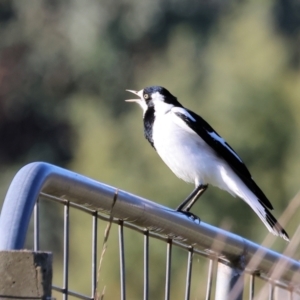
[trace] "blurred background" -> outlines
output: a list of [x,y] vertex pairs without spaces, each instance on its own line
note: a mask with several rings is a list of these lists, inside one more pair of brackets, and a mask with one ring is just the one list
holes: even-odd
[[[25,164],[35,161],[45,161],[83,174],[97,180],[174,208],[194,189],[174,176],[143,137],[142,112],[137,105],[125,103],[124,100],[133,97],[125,89],[139,90],[149,85],[161,85],[170,90],[182,104],[198,113],[214,127],[240,155],[249,168],[255,180],[273,203],[275,216],[279,217],[300,188],[300,3],[294,0],[238,1],[123,0],[96,0],[84,1],[74,0],[22,1],[0,0],[0,192],[2,200],[14,175]],[[215,226],[224,227],[257,243],[261,242],[267,234],[267,229],[247,205],[224,192],[211,187],[192,210],[203,220]],[[42,225],[47,231],[47,237],[43,241],[44,249],[56,249],[58,263],[60,258],[62,213],[54,206],[44,208]],[[74,212],[72,232],[77,246],[74,254],[78,268],[84,269],[85,261],[84,247],[91,225]],[[291,237],[299,223],[300,212],[296,211],[286,227]],[[158,270],[153,288],[158,293],[163,284],[164,269]],[[86,291],[86,283],[80,272],[71,282]],[[278,239],[273,249],[281,251],[287,244]],[[179,261],[173,272],[187,272]],[[118,270],[110,267],[111,277],[118,278]],[[157,252],[157,266],[165,261]],[[107,292],[115,290],[112,285],[107,287]],[[136,299],[133,288],[131,299]],[[138,275],[130,273],[133,279]]]

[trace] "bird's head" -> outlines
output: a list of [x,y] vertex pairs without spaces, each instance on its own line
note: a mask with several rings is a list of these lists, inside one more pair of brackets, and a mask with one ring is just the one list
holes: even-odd
[[178,102],[176,97],[171,94],[168,90],[163,87],[159,86],[151,86],[143,89],[139,91],[129,90],[125,90],[132,93],[138,96],[140,98],[138,99],[129,99],[124,101],[131,102],[135,102],[139,104],[145,113],[149,107],[154,107],[155,111],[158,111],[165,112],[171,109],[172,107],[177,106],[182,107],[182,105]]

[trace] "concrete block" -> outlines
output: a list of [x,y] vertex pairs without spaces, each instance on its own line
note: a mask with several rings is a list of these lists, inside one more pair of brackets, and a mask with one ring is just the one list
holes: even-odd
[[19,250],[17,251],[0,251],[0,299],[51,299],[52,275],[52,253],[48,252],[36,252],[25,250]]

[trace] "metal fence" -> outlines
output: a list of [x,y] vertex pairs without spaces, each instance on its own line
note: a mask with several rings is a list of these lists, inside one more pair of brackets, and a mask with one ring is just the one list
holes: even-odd
[[[99,249],[98,242],[98,227],[99,219],[118,227],[120,274],[120,299],[126,299],[126,280],[125,263],[126,257],[124,249],[124,228],[138,232],[143,236],[143,299],[150,299],[149,292],[149,267],[151,263],[149,256],[149,244],[152,239],[159,239],[166,247],[165,292],[164,299],[181,299],[177,296],[171,296],[172,262],[172,249],[179,247],[187,253],[186,272],[184,299],[191,299],[192,268],[195,256],[204,257],[209,261],[205,282],[205,299],[242,299],[300,299],[300,266],[299,262],[226,231],[212,226],[201,221],[195,221],[171,209],[72,172],[49,164],[40,162],[27,165],[20,170],[12,181],[3,205],[0,220],[0,250],[23,249],[32,211],[34,216],[34,250],[39,250],[40,229],[39,222],[39,204],[45,199],[60,203],[63,208],[63,286],[53,286],[54,291],[61,293],[63,299],[70,297],[81,299],[92,299],[101,298],[97,289],[97,277],[103,249]],[[85,295],[69,288],[70,217],[69,212],[73,208],[81,211],[92,219],[91,271],[91,295]],[[256,279],[261,279],[265,282],[262,291],[259,295],[254,287]],[[104,241],[104,247],[109,237],[110,225],[108,225]],[[248,285],[248,294],[244,293],[244,286]]]

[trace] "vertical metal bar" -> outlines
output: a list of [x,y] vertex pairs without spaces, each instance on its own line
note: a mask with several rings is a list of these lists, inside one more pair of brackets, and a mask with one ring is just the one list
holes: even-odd
[[291,290],[293,289],[289,290],[289,300],[293,300],[294,299],[293,294],[293,290]]
[[148,300],[149,294],[149,232],[150,231],[146,230],[144,232],[144,285],[143,298],[144,300]]
[[214,259],[210,259],[209,261],[208,276],[207,287],[206,291],[206,295],[205,299],[208,300],[212,299],[211,298],[212,285],[213,277],[213,271],[214,265],[216,260]]
[[124,238],[123,225],[123,221],[121,220],[119,220],[119,246],[120,264],[120,272],[121,290],[121,300],[126,300],[126,294],[125,275],[125,265],[124,246]]
[[92,296],[94,299],[95,295],[97,286],[97,243],[98,223],[98,213],[96,210],[93,214],[92,219]]
[[[242,272],[242,275],[239,269],[237,269],[233,268],[224,264],[220,262],[218,262],[218,267],[216,285],[216,290],[215,299],[220,300],[225,300],[229,299],[234,300],[242,300],[243,296],[243,286],[235,287],[236,283],[239,281],[242,286],[243,282],[238,279],[243,278],[244,274]],[[229,294],[233,291],[233,287],[234,289],[234,296]]]
[[64,243],[63,258],[63,291],[64,289],[63,295],[63,299],[66,300],[68,299],[68,278],[69,258],[69,202],[68,202],[64,204],[64,238],[63,245]]
[[249,292],[249,300],[253,300],[254,298],[255,282],[255,278],[254,274],[250,274]]
[[34,206],[34,251],[38,251],[40,246],[39,245],[39,198],[38,198]]
[[270,282],[269,285],[269,295],[268,300],[273,300],[274,298],[274,286],[272,282]]
[[191,280],[192,269],[193,257],[193,248],[191,248],[189,249],[188,258],[187,270],[186,285],[185,296],[185,300],[189,300],[190,298]]
[[171,264],[172,246],[172,239],[168,239],[167,246],[166,266],[166,274],[165,291],[165,300],[169,300],[170,298],[170,288],[171,270]]

